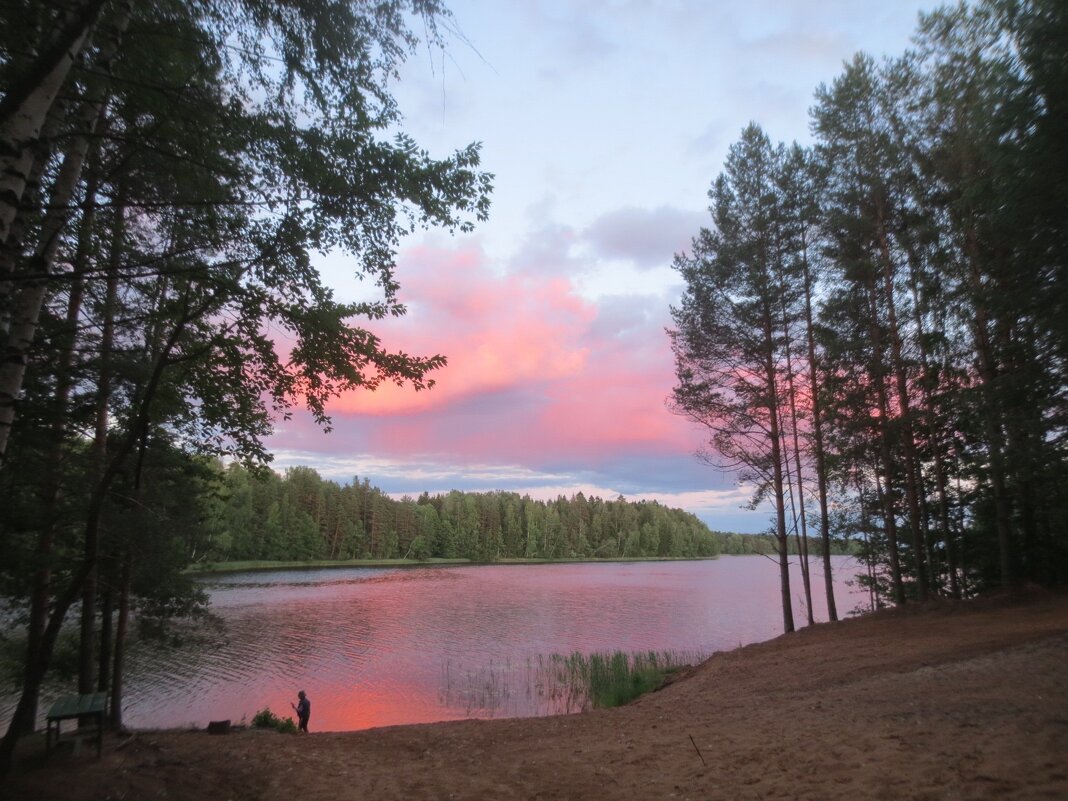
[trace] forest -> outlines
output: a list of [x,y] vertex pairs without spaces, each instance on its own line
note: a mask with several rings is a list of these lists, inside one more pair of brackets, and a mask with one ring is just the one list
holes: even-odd
[[260,477],[234,465],[223,476],[220,500],[205,525],[210,538],[202,557],[218,561],[328,559],[457,558],[492,562],[504,558],[567,559],[590,557],[617,558],[648,556],[695,557],[717,555],[721,543],[696,516],[655,503],[635,503],[587,498],[581,493],[546,503],[513,493],[452,493],[394,500],[363,479],[343,486],[322,479],[310,468],[290,468],[283,477],[271,471]]
[[1068,8],[1062,3],[994,1],[948,6],[922,16],[912,49],[902,56],[880,60],[858,53],[831,82],[818,87],[810,110],[811,146],[777,143],[754,122],[742,132],[709,192],[711,220],[674,264],[686,285],[670,334],[677,364],[673,408],[708,431],[704,460],[742,475],[774,512],[774,533],[780,543],[784,628],[793,630],[785,544],[793,532],[825,542],[834,532],[858,539],[876,568],[867,579],[886,602],[899,604],[1029,583],[1063,584],[1068,575],[1066,455],[1068,320]]
[[[252,472],[235,463],[219,473],[196,526],[183,549],[194,565],[220,561],[394,559],[446,558],[490,562],[506,559],[556,559],[662,557],[707,557],[722,554],[774,553],[775,541],[769,536],[733,534],[711,530],[693,514],[652,502],[588,498],[582,493],[545,502],[512,492],[427,494],[394,500],[364,479],[342,485],[322,478],[308,467],[289,468],[282,476],[272,471]],[[831,553],[844,553],[843,544],[835,541]],[[796,537],[790,543],[792,553],[799,551]]]

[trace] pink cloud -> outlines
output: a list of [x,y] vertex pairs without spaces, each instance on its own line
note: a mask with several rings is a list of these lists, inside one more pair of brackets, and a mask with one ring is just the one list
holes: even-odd
[[543,424],[547,427],[565,426],[581,441],[593,446],[603,443],[629,444],[659,451],[688,452],[694,448],[694,436],[691,426],[667,411],[664,401],[674,383],[673,359],[664,330],[667,314],[666,308],[653,308],[644,319],[611,337],[600,331],[595,344],[596,357],[590,359],[588,369],[561,387],[544,413]]
[[695,445],[692,427],[666,410],[664,400],[674,380],[672,358],[663,327],[667,320],[667,301],[659,297],[605,299],[596,304],[578,296],[568,277],[529,270],[500,275],[491,269],[481,251],[472,246],[446,249],[424,245],[404,251],[398,270],[409,315],[373,325],[387,347],[421,355],[444,353],[449,365],[436,373],[436,386],[427,393],[387,384],[374,393],[356,391],[341,398],[330,408],[338,431],[346,421],[359,422],[364,445],[377,454],[395,456],[435,453],[490,463],[518,463],[555,458],[604,460],[620,450],[662,453],[691,453]]
[[584,369],[589,350],[579,343],[582,333],[596,316],[596,308],[574,295],[569,280],[560,277],[546,278],[522,273],[498,276],[487,267],[478,249],[444,250],[423,246],[406,250],[399,270],[403,280],[402,298],[409,308],[408,316],[371,326],[389,348],[424,355],[444,353],[450,364],[435,374],[436,385],[431,392],[415,392],[409,388],[386,384],[373,393],[355,392],[342,397],[333,407],[334,412],[388,415],[436,409],[471,395],[514,387],[534,381],[553,380],[579,374]]

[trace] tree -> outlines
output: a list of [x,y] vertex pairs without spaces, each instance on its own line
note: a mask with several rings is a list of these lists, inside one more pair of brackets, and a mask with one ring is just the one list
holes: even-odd
[[794,629],[789,583],[786,512],[786,456],[782,448],[785,362],[784,342],[780,325],[781,285],[777,277],[783,256],[778,244],[784,233],[773,187],[782,154],[774,149],[763,131],[751,124],[729,151],[725,172],[717,179],[710,193],[715,230],[703,229],[693,243],[693,256],[678,256],[674,264],[686,283],[681,306],[671,308],[676,328],[669,333],[676,362],[677,385],[673,395],[673,409],[710,429],[710,449],[705,452],[705,459],[740,473],[741,479],[755,483],[754,501],[769,496],[775,508],[774,532],[779,544],[780,578],[785,632]]
[[[86,590],[86,631],[91,631],[91,587],[100,557],[99,532],[120,475],[144,448],[151,431],[161,429],[186,449],[254,461],[268,458],[261,442],[273,419],[302,403],[327,427],[326,402],[340,392],[397,380],[425,389],[445,357],[393,353],[354,320],[401,314],[392,256],[400,237],[421,224],[464,229],[486,214],[490,177],[478,171],[477,145],[436,160],[403,135],[384,141],[400,119],[387,82],[416,39],[406,26],[406,11],[423,16],[431,43],[441,43],[434,18],[444,10],[431,0],[376,7],[300,3],[296,14],[287,3],[261,2],[186,4],[163,0],[134,8],[126,37],[97,36],[79,52],[85,71],[71,70],[69,109],[50,106],[72,143],[101,132],[97,169],[72,170],[88,151],[68,151],[48,193],[66,216],[55,221],[23,202],[16,217],[22,236],[0,288],[0,306],[19,311],[5,345],[0,404],[2,435],[23,457],[34,436],[10,425],[15,399],[28,420],[47,406],[58,421],[95,381],[90,405],[109,430],[97,433],[106,460],[80,481],[91,486],[80,536],[84,556],[59,587],[47,567],[55,560],[53,526],[45,519],[36,524],[38,599],[52,598],[47,624],[41,618],[28,659],[23,695],[2,748],[5,766],[20,730],[33,722],[36,693],[69,605]],[[381,288],[381,300],[359,304],[337,304],[310,264],[312,252],[342,250]],[[50,331],[65,307],[75,332],[64,352],[79,355],[59,372],[40,333]],[[101,10],[101,25],[116,32],[128,6],[116,3]],[[79,432],[54,424],[55,440],[65,451],[81,447]],[[21,91],[19,64],[10,63],[5,98]],[[101,96],[96,75],[111,75]],[[2,443],[3,473],[13,464]]]
[[[887,109],[890,86],[869,57],[857,56],[830,88],[820,87],[813,113],[814,127],[821,141],[816,150],[824,166],[828,253],[844,282],[855,284],[865,299],[861,308],[850,307],[866,321],[872,345],[869,378],[875,388],[881,424],[882,481],[890,487],[902,486],[906,500],[906,523],[911,535],[913,574],[920,600],[925,600],[928,592],[927,568],[920,500],[922,491],[912,408],[913,376],[914,369],[905,352],[899,309],[903,304],[898,291],[900,251],[893,232],[901,227],[898,177],[899,143],[893,134]],[[897,512],[887,508],[884,515],[892,522]],[[901,464],[900,479],[895,475],[894,464]]]
[[[1063,144],[1068,118],[1062,41],[1068,28],[1068,9],[1047,0],[981,0],[922,14],[914,47],[901,58],[879,61],[859,53],[831,83],[818,88],[812,114],[814,152],[792,151],[773,169],[757,169],[771,157],[739,159],[752,133],[734,148],[714,193],[716,229],[695,239],[694,256],[678,260],[688,291],[676,315],[676,407],[713,430],[706,458],[727,467],[742,466],[756,488],[756,499],[810,495],[805,478],[815,472],[825,555],[833,524],[843,536],[862,543],[874,605],[943,593],[959,597],[999,583],[1011,588],[1022,579],[1058,583],[1068,571],[1064,483],[1068,414],[1064,326],[1066,215]],[[761,303],[776,310],[771,329],[760,315]],[[808,369],[797,368],[803,341]]]
[[977,425],[965,433],[963,453],[969,469],[978,477],[984,504],[992,508],[991,528],[996,531],[996,558],[981,557],[983,571],[1012,587],[1022,575],[1037,576],[1059,561],[1060,526],[1045,515],[1059,508],[1062,493],[1064,376],[1061,348],[1063,325],[1050,315],[1064,295],[1063,255],[1064,215],[1056,204],[1057,189],[1045,176],[1056,169],[1059,148],[1048,149],[1048,131],[1063,127],[1067,112],[1062,91],[1047,81],[1057,72],[1056,60],[1035,53],[1035,39],[1065,31],[1065,11],[1043,2],[987,3],[971,8],[945,9],[923,18],[918,41],[917,63],[922,73],[916,123],[928,146],[922,169],[929,205],[942,221],[946,281],[968,359],[972,380],[961,394]]
[[817,482],[821,543],[828,614],[831,621],[838,620],[833,588],[833,573],[830,559],[831,551],[827,455],[825,450],[823,401],[820,385],[822,381],[820,365],[817,355],[814,300],[817,284],[817,275],[814,256],[819,223],[819,194],[816,183],[815,166],[810,155],[795,144],[788,152],[779,180],[779,190],[782,195],[785,220],[792,245],[794,280],[801,284],[803,299],[803,326],[809,397],[808,401],[811,421],[811,448]]

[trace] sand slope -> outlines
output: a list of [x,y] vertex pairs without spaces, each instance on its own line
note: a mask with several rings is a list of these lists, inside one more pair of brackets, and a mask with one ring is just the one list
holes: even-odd
[[188,732],[140,732],[127,740],[110,737],[98,763],[88,749],[77,757],[61,756],[45,766],[33,742],[21,751],[19,767],[0,790],[0,796],[22,801],[130,799],[224,800],[461,799],[848,799],[1068,799],[1068,595],[1038,594],[889,612],[805,630],[769,642],[718,655],[664,689],[623,708],[555,718],[465,722],[386,728],[355,733],[296,736],[253,731],[218,737]]

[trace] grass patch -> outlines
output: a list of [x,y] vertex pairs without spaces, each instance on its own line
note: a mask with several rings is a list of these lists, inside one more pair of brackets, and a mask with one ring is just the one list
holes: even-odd
[[577,688],[594,708],[608,708],[626,704],[643,694],[661,688],[669,674],[689,665],[691,661],[672,651],[657,652],[653,651],[629,654],[622,651],[611,653],[594,653],[587,655],[577,652],[568,657],[556,655],[552,657],[558,667],[558,678],[572,688]]

